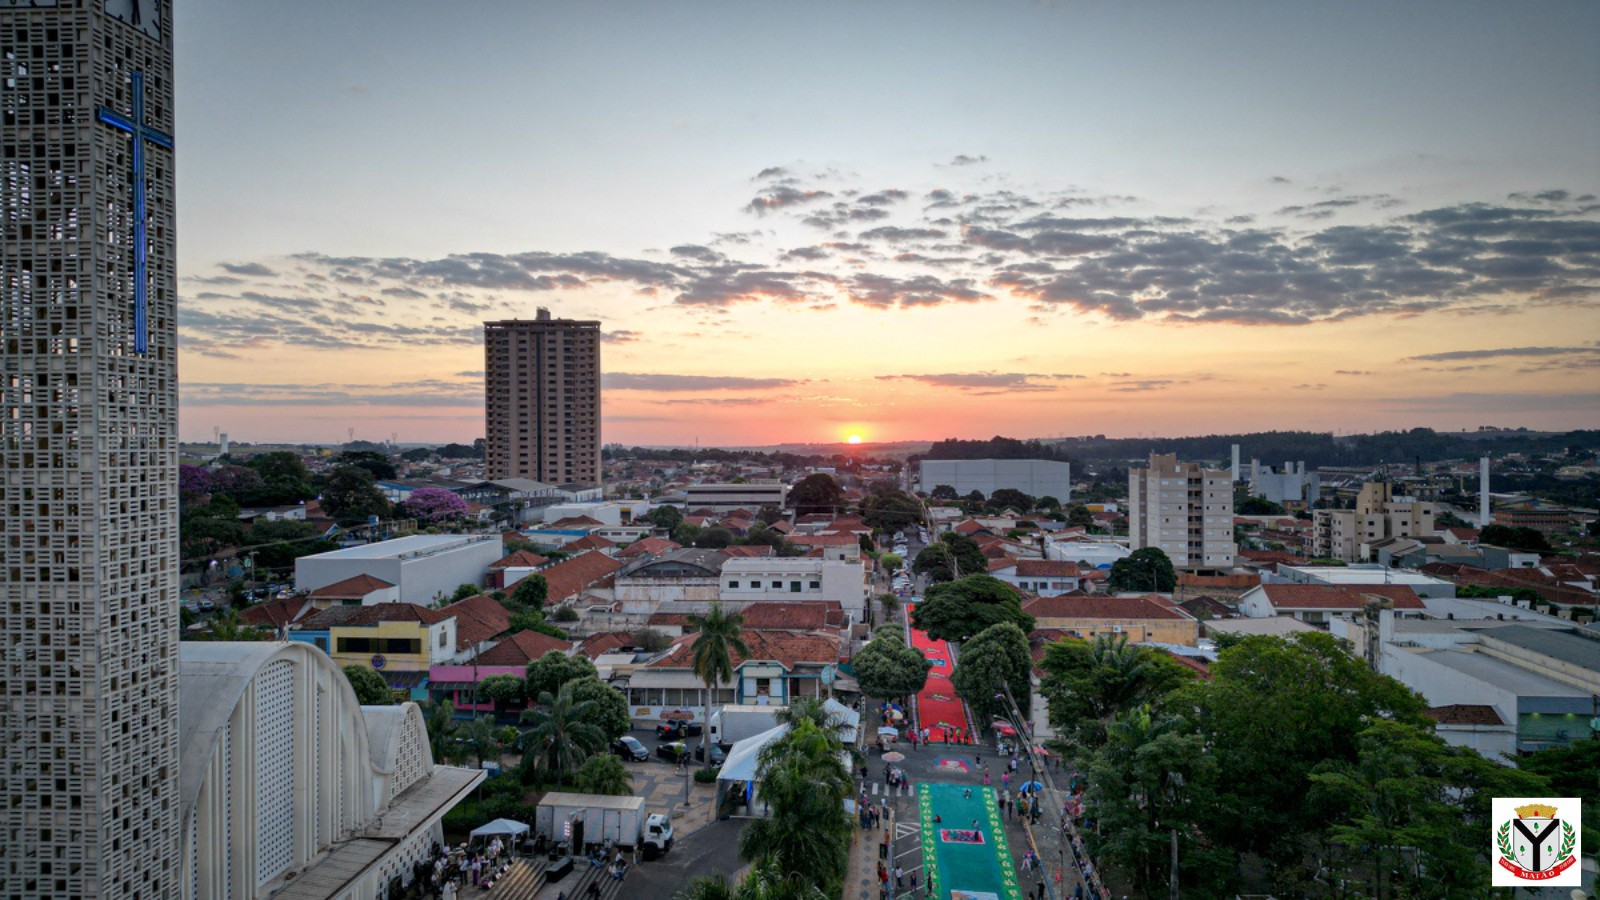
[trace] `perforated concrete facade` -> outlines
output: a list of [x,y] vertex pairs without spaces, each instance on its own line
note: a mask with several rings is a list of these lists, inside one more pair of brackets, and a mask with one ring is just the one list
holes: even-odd
[[600,322],[551,318],[549,311],[541,308],[536,319],[485,322],[486,384],[486,472],[489,478],[523,477],[550,484],[600,484],[601,477]]
[[[177,564],[175,302],[173,157],[159,135],[138,139],[144,185],[143,228],[136,219],[135,139],[122,125],[174,132],[170,0],[0,0],[0,633],[5,641],[0,704],[0,897],[172,897],[180,890],[180,830],[177,794]],[[136,352],[135,234],[145,234],[147,347]],[[144,108],[137,118],[136,73]]]

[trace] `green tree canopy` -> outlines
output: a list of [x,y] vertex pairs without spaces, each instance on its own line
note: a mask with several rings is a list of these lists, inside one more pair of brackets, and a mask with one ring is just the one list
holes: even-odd
[[325,511],[336,520],[345,522],[362,521],[371,516],[383,516],[389,513],[389,503],[377,487],[371,474],[366,469],[354,466],[343,466],[331,470],[324,484],[322,494],[322,504]]
[[599,728],[608,743],[625,734],[631,729],[632,725],[626,698],[617,690],[596,677],[585,676],[570,682],[575,701],[588,704],[588,711],[583,719]]
[[958,662],[952,677],[955,690],[984,722],[1006,714],[1009,708],[1007,702],[995,698],[1008,686],[1020,710],[1030,710],[1030,678],[1032,662],[1026,635],[1014,622],[1000,622],[986,628],[962,644]]
[[930,499],[945,501],[953,501],[957,499],[958,495],[955,489],[949,485],[941,484],[935,486],[929,493]]
[[806,719],[794,723],[788,732],[761,751],[758,773],[764,801],[770,806],[771,816],[754,819],[739,836],[740,856],[768,873],[765,877],[792,883],[795,889],[818,886],[825,897],[838,897],[842,889],[854,827],[844,809],[844,802],[853,792],[854,782],[840,758],[841,745],[837,733]]
[[[711,698],[715,695],[716,686],[732,679],[734,671],[733,655],[748,658],[750,651],[742,639],[743,615],[727,613],[720,602],[713,601],[707,615],[691,614],[687,617],[688,624],[697,631],[691,646],[692,671],[705,683],[703,722],[709,722]],[[702,736],[701,747],[705,748],[710,733],[707,728]],[[705,757],[708,769],[710,764],[710,754],[707,750]]]
[[879,631],[854,657],[853,664],[856,678],[862,690],[867,696],[880,699],[900,698],[920,692],[926,684],[927,676],[932,664],[920,651],[907,645],[896,629],[885,628]]
[[394,705],[394,693],[380,674],[366,666],[351,664],[343,667],[344,674],[351,684],[360,705],[383,706]]
[[508,608],[517,611],[536,611],[543,607],[548,598],[548,581],[543,575],[532,573],[517,581],[506,603]]
[[584,760],[575,773],[574,786],[577,791],[590,794],[617,796],[627,796],[633,793],[632,776],[620,758],[611,753],[597,753]]
[[554,694],[547,691],[540,693],[535,707],[523,713],[523,722],[532,726],[523,737],[524,756],[523,771],[525,780],[536,774],[554,778],[557,785],[562,785],[566,775],[574,771],[584,758],[603,750],[606,742],[603,731],[587,719],[591,713],[591,702],[576,699],[573,683],[566,683]]
[[1072,504],[1067,510],[1065,523],[1070,527],[1087,528],[1094,525],[1093,513],[1083,504]]
[[991,626],[1003,622],[1010,622],[1026,633],[1034,628],[1035,619],[1021,610],[1020,597],[1013,587],[989,575],[969,575],[957,581],[933,585],[928,588],[924,600],[913,607],[912,620],[915,627],[925,630],[936,640],[963,641]]
[[1169,557],[1160,548],[1146,547],[1134,551],[1128,557],[1118,560],[1113,564],[1108,580],[1109,590],[1114,593],[1135,592],[1152,593],[1167,593],[1176,589],[1176,573]]
[[726,548],[734,543],[734,536],[731,530],[722,526],[712,526],[701,531],[695,538],[694,546],[699,548],[716,549]]
[[788,503],[796,508],[797,515],[803,515],[819,513],[836,514],[842,513],[844,509],[844,492],[832,476],[825,473],[815,473],[804,478],[791,489],[788,495]]
[[952,531],[942,534],[939,540],[925,547],[917,556],[912,567],[915,573],[928,575],[932,582],[947,582],[953,580],[958,572],[962,576],[986,573],[988,561],[981,549],[973,539]]
[[1160,705],[1168,694],[1191,679],[1191,672],[1159,650],[1131,645],[1125,635],[1099,634],[1091,641],[1068,638],[1047,646],[1041,668],[1046,672],[1040,687],[1048,702],[1051,724],[1061,735],[1070,735],[1077,745],[1093,748],[1104,742],[1106,725],[1118,715],[1144,705]]
[[385,453],[369,450],[347,450],[334,459],[335,466],[357,466],[369,472],[375,480],[386,480],[396,478],[397,472],[392,459]]
[[245,464],[260,477],[257,482],[239,487],[227,484],[231,479],[216,478],[220,488],[235,494],[236,499],[253,504],[278,505],[309,499],[314,496],[311,486],[311,474],[299,454],[287,451],[276,451],[251,457]]
[[1535,529],[1527,527],[1515,527],[1493,524],[1481,528],[1479,535],[1479,543],[1517,550],[1540,552],[1549,552],[1552,548],[1544,534]]
[[876,531],[884,533],[898,532],[921,521],[923,516],[922,505],[918,499],[902,491],[892,488],[885,491],[869,493],[862,503],[862,516],[865,523]]
[[1021,513],[1027,513],[1034,508],[1035,501],[1033,497],[1015,488],[1000,488],[993,492],[985,503],[986,508],[997,511],[1009,508]]
[[648,515],[648,519],[655,528],[671,532],[683,521],[683,512],[676,507],[664,505],[653,508]]
[[495,675],[484,679],[479,686],[479,693],[494,703],[497,714],[505,714],[513,707],[526,701],[526,686],[524,680],[513,675]]
[[528,664],[526,668],[526,692],[529,697],[536,697],[542,693],[556,694],[566,683],[583,678],[598,678],[598,672],[591,660],[581,655],[568,655],[558,650],[551,650],[540,658]]

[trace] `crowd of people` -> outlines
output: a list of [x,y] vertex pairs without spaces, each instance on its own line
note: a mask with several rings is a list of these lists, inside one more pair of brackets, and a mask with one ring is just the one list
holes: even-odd
[[473,846],[462,844],[452,848],[435,843],[432,848],[428,860],[417,862],[413,869],[413,884],[425,884],[431,896],[440,900],[455,900],[469,887],[487,890],[504,874],[511,861],[509,849],[500,837],[494,837],[490,842]]

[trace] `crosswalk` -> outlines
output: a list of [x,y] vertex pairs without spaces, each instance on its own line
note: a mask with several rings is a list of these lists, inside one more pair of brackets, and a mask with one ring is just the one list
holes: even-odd
[[913,797],[913,791],[909,786],[903,785],[894,787],[878,782],[873,782],[868,785],[862,787],[862,791],[873,797],[893,798],[898,797]]

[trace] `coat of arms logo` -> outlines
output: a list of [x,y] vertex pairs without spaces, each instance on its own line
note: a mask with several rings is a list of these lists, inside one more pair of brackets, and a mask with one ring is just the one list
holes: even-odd
[[1576,799],[1539,800],[1506,800],[1497,798],[1494,802],[1494,843],[1495,867],[1493,883],[1497,886],[1515,886],[1535,883],[1554,886],[1580,884],[1581,874],[1579,839],[1581,832],[1580,801]]

